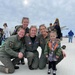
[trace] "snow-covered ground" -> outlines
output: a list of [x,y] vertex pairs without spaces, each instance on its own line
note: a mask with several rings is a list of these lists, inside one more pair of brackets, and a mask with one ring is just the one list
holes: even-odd
[[[57,66],[57,75],[75,75],[75,39],[74,37],[73,43],[68,43],[68,38],[64,38],[62,42],[62,45],[66,45],[66,50],[63,51],[65,51],[67,55],[66,58],[63,59]],[[27,64],[27,58],[26,60],[25,58],[25,62],[26,64],[24,65],[20,65],[20,69],[14,71],[16,72],[12,74],[8,74],[11,75],[47,75],[47,67],[43,70],[38,70],[40,69],[34,70],[29,70]],[[41,51],[40,46],[38,49],[40,55]],[[5,74],[0,72],[0,75],[7,75]],[[42,63],[43,63],[43,62],[42,61]],[[1,63],[0,62],[0,64],[1,64]]]

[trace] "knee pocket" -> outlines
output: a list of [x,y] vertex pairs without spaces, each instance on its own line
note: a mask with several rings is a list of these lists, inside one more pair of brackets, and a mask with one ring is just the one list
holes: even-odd
[[35,65],[31,66],[35,69],[39,68],[38,67],[38,65],[33,66]]
[[27,58],[32,57],[34,57],[34,53],[29,53],[27,56]]
[[45,65],[41,65],[40,63],[39,68],[39,69],[43,69],[47,66]]

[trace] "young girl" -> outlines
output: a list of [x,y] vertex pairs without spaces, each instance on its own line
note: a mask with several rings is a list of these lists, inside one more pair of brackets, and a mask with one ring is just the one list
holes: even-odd
[[50,34],[50,39],[47,43],[45,47],[44,53],[46,56],[46,58],[47,56],[49,61],[48,68],[48,74],[52,73],[51,72],[51,67],[53,70],[53,75],[56,75],[56,62],[61,54],[60,42],[57,38],[56,39],[57,35],[56,31],[51,31]]

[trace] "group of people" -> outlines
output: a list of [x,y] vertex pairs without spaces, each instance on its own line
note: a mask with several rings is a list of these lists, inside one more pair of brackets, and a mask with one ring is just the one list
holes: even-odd
[[[48,74],[52,73],[51,72],[51,67],[53,71],[53,75],[56,75],[56,66],[66,55],[64,51],[62,50],[64,49],[61,45],[61,38],[62,36],[58,34],[60,32],[56,31],[59,29],[60,31],[60,26],[57,24],[59,24],[59,20],[57,18],[54,24],[56,25],[54,26],[53,27],[49,32],[48,30],[44,24],[40,25],[39,28],[40,34],[37,35],[37,27],[35,26],[30,26],[32,27],[28,28],[29,21],[29,18],[25,17],[23,17],[22,21],[22,25],[16,27],[15,31],[11,34],[13,35],[9,37],[5,40],[5,43],[1,46],[0,51],[0,61],[5,65],[0,65],[0,72],[9,73],[14,73],[15,69],[19,69],[19,66],[16,66],[16,64],[20,63],[24,65],[25,63],[24,58],[27,58],[28,62],[28,67],[30,70],[34,70],[38,68],[40,69],[44,69],[46,66],[47,63],[48,65]],[[42,50],[40,58],[39,57],[39,51],[38,53],[37,48],[40,46]]]

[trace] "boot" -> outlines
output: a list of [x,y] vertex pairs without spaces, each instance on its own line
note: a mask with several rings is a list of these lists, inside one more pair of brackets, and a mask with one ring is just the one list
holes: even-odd
[[23,57],[21,60],[21,64],[24,65],[25,64],[24,59]]
[[53,71],[53,75],[56,75],[56,71],[54,69]]
[[14,69],[19,69],[19,66],[14,66]]
[[51,69],[48,69],[48,74],[51,74]]

